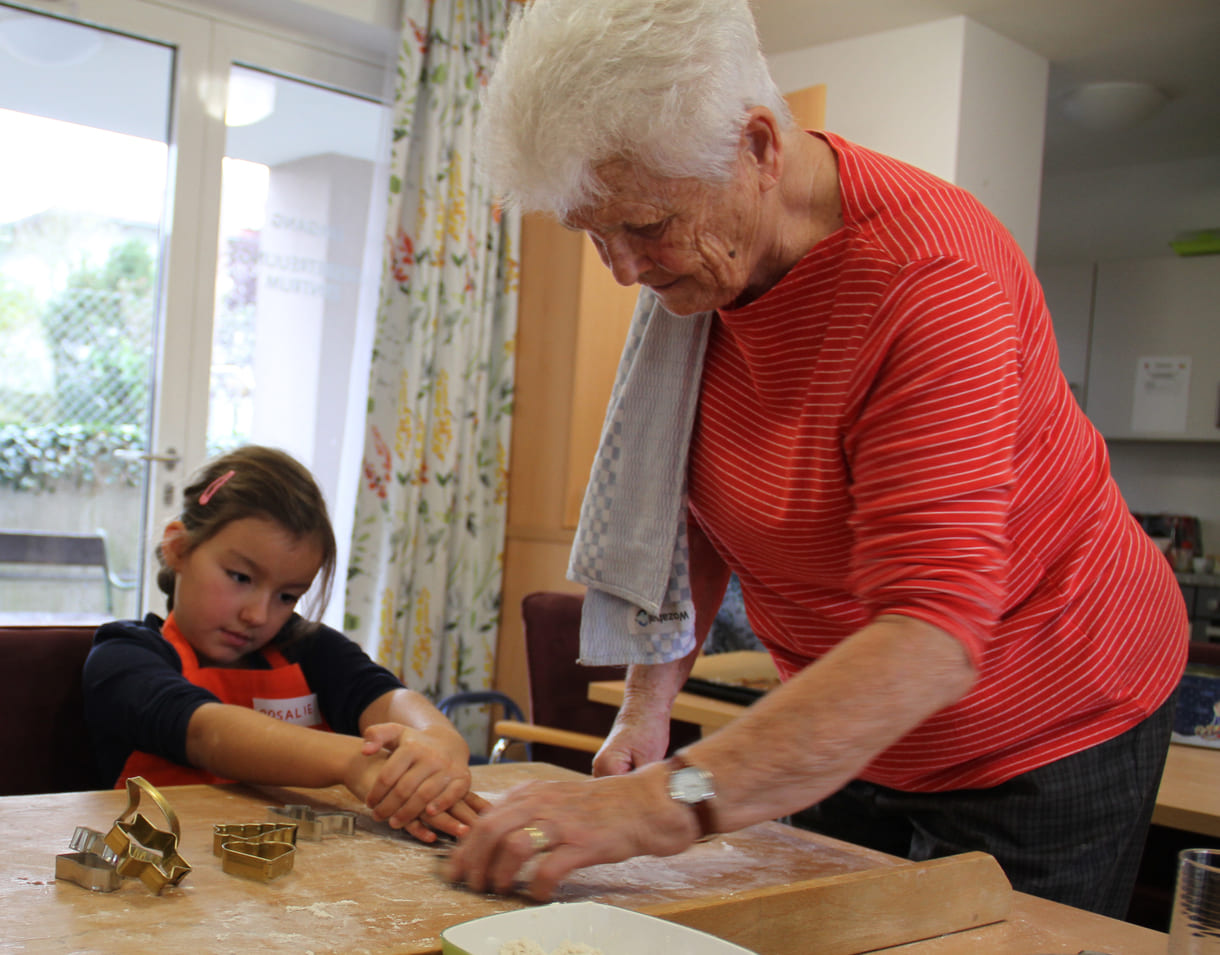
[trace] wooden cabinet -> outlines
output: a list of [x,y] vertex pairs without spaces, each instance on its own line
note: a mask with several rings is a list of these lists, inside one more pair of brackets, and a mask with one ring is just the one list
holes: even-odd
[[[1105,437],[1119,439],[1220,441],[1220,256],[1168,257],[1098,262],[1088,363],[1086,411]],[[1160,363],[1164,368],[1150,367],[1149,363]]]
[[[565,518],[565,503],[571,496],[568,485],[572,435],[592,430],[595,443],[597,424],[583,424],[576,412],[576,391],[586,392],[589,384],[578,385],[576,354],[584,323],[580,312],[584,286],[595,273],[586,270],[588,239],[541,216],[527,216],[522,225],[522,267],[519,297],[513,430],[509,464],[508,511],[502,590],[502,605],[494,685],[525,707],[529,696],[521,616],[521,600],[536,590],[581,591],[564,577],[574,528]],[[629,321],[635,290],[618,289],[630,294],[625,321]],[[612,375],[616,358],[604,357]]]

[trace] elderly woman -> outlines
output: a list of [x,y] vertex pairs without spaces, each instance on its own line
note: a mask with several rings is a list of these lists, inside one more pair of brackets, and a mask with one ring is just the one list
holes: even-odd
[[[1185,609],[1168,563],[1130,517],[1110,474],[1104,443],[1076,405],[1059,370],[1049,314],[1031,267],[1004,228],[972,196],[921,171],[828,134],[797,129],[767,72],[746,0],[535,0],[514,23],[485,99],[483,156],[495,184],[511,203],[548,212],[591,237],[619,283],[642,285],[642,313],[659,328],[707,332],[700,374],[680,384],[695,402],[685,466],[694,638],[629,668],[627,698],[594,766],[598,779],[525,786],[480,819],[450,858],[448,874],[477,890],[509,891],[525,862],[537,855],[529,891],[544,899],[573,868],[683,850],[700,838],[804,810],[812,828],[915,859],[979,849],[994,854],[1017,889],[1121,917],[1125,912],[1169,739],[1172,699],[1188,645]],[[786,680],[731,725],[665,760],[668,713],[732,571],[738,574],[752,625]],[[633,460],[662,448],[632,448]]]

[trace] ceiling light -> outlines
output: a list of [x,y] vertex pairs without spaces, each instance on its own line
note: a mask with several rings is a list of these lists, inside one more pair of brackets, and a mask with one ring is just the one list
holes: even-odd
[[239,68],[232,68],[229,78],[225,122],[227,126],[247,126],[259,122],[272,114],[275,108],[276,91],[274,78],[266,74]]
[[1073,89],[1064,95],[1060,105],[1066,115],[1088,129],[1100,131],[1114,131],[1130,128],[1147,119],[1161,108],[1168,98],[1164,92],[1148,83],[1138,82],[1113,81],[1087,83]]
[[67,67],[81,64],[96,54],[103,44],[102,33],[92,28],[44,16],[31,15],[13,17],[0,22],[0,48],[26,64],[41,67]]

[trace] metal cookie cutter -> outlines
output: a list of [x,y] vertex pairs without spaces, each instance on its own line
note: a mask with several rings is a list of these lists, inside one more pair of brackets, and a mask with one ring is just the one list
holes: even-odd
[[334,834],[351,835],[355,833],[357,813],[353,811],[336,810],[319,812],[309,805],[290,804],[282,807],[267,806],[268,816],[274,820],[286,818],[297,822],[299,838],[308,841],[321,841],[324,835]]
[[71,881],[91,891],[108,892],[116,890],[120,886],[121,879],[115,866],[116,856],[105,843],[103,834],[85,827],[76,827],[69,846],[76,851],[56,855],[55,876],[57,880]]
[[[115,867],[120,876],[139,878],[154,895],[168,885],[178,885],[192,868],[178,852],[180,826],[175,812],[162,794],[142,777],[132,777],[127,780],[128,807],[105,836],[105,844],[114,852],[116,859]],[[156,828],[142,813],[136,812],[141,800],[141,793],[148,794],[169,824],[169,831]]]
[[265,882],[292,872],[295,856],[298,827],[296,823],[279,823],[226,824],[214,826],[213,853],[221,858],[223,872]]

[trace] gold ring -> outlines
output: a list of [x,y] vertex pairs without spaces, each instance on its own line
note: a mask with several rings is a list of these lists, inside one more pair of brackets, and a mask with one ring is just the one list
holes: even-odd
[[529,837],[532,850],[536,853],[545,852],[550,848],[550,840],[542,830],[533,826],[529,826],[522,829]]

